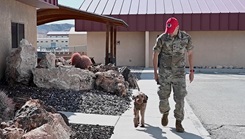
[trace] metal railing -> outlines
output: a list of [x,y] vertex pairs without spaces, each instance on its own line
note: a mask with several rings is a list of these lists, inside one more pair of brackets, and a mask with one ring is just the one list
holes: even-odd
[[63,47],[49,47],[41,46],[37,47],[37,51],[40,52],[55,52],[53,53],[58,52],[87,52],[87,46],[83,45],[78,45],[80,46],[71,46],[67,47],[69,46]]

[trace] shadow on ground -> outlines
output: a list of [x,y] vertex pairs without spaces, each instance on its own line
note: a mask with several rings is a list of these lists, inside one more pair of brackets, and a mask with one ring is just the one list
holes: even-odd
[[171,128],[170,131],[174,133],[184,139],[203,139],[203,138],[199,136],[185,131],[186,132],[182,133],[176,132],[175,128]]
[[139,129],[136,130],[140,131],[150,134],[153,138],[158,139],[168,139],[162,135],[167,133],[165,132],[163,132],[161,128],[147,124],[145,124],[145,128]]

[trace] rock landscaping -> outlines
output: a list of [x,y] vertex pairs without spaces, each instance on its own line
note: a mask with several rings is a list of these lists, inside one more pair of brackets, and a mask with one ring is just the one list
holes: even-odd
[[[79,62],[79,68],[75,67],[74,60],[66,60],[63,58],[57,58],[53,53],[48,53],[40,59],[37,59],[37,55],[32,46],[26,40],[22,40],[19,48],[13,50],[7,60],[7,66],[5,79],[0,86],[0,111],[0,138],[13,139],[21,138],[25,139],[40,138],[45,137],[48,139],[64,139],[68,138],[75,139],[109,139],[113,133],[114,127],[97,125],[70,124],[66,116],[58,111],[74,112],[78,112],[90,114],[115,115],[121,115],[129,108],[131,100],[131,89],[136,89],[138,86],[136,81],[137,75],[132,74],[129,68],[125,67],[117,67],[112,64],[106,65],[91,65],[87,56],[78,57],[75,61]],[[85,61],[78,61],[80,60],[87,60]]]

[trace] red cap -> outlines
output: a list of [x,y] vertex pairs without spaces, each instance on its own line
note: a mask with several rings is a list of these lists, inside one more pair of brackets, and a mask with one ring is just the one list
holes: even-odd
[[166,24],[165,33],[172,34],[173,33],[175,29],[179,24],[177,19],[173,17],[169,18],[166,22]]

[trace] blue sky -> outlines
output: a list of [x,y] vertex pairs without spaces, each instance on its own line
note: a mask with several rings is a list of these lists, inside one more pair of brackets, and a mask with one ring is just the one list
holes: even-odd
[[[65,6],[71,7],[77,9],[79,8],[83,1],[84,0],[58,0],[58,3]],[[58,24],[65,23],[74,24],[74,20],[64,20],[55,22],[53,22],[47,24]]]
[[83,1],[84,0],[58,0],[58,3],[62,5],[74,8],[78,9]]

